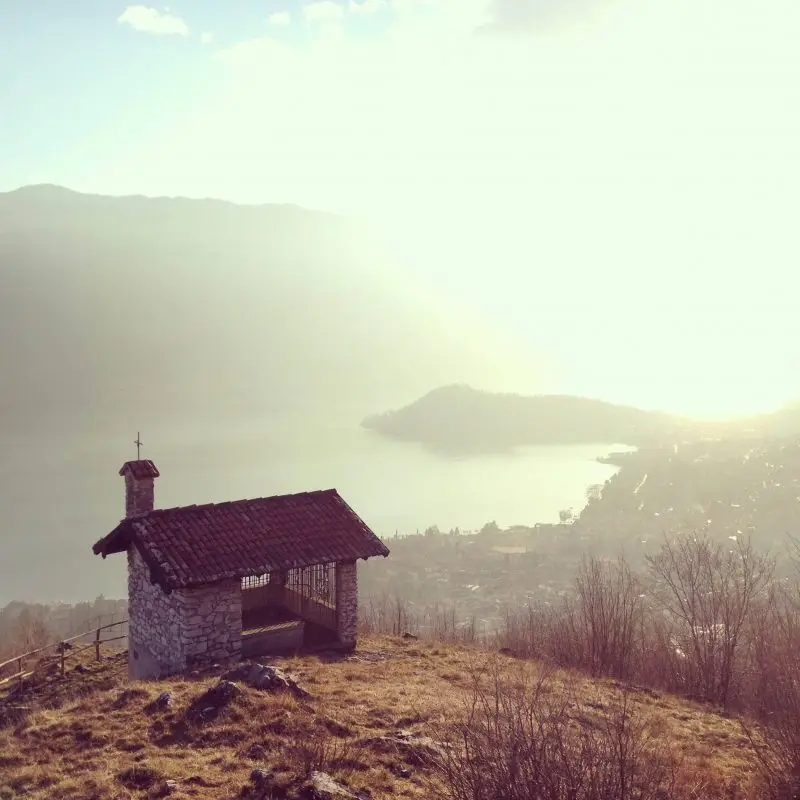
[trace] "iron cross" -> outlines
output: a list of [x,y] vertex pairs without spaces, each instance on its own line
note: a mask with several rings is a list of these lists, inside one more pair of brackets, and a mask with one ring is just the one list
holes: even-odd
[[141,433],[137,432],[137,438],[134,442],[134,443],[137,447],[137,460],[140,460],[140,448],[142,444],[142,443],[140,439],[140,434]]

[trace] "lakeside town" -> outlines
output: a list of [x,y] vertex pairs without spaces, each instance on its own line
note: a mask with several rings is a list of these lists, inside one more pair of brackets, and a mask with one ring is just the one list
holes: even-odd
[[[720,439],[702,439],[614,454],[600,459],[619,468],[604,484],[586,487],[586,504],[581,510],[563,509],[557,524],[517,525],[503,530],[491,520],[478,531],[442,530],[433,526],[419,534],[401,535],[387,539],[392,558],[366,561],[359,566],[362,619],[397,617],[396,628],[474,625],[477,635],[501,628],[508,609],[558,603],[571,587],[575,572],[584,555],[613,560],[622,555],[635,570],[645,566],[645,556],[656,552],[665,538],[703,530],[718,541],[747,537],[759,551],[780,555],[796,535],[800,485],[800,438],[743,436]],[[89,603],[52,605],[15,602],[0,610],[0,639],[36,642],[56,636],[69,636],[88,627],[125,619],[127,602],[101,597]]]
[[615,454],[603,460],[619,467],[619,471],[602,485],[587,487],[587,504],[579,513],[564,508],[560,523],[517,526],[503,530],[490,521],[476,534],[430,528],[421,534],[391,539],[392,559],[370,562],[362,567],[362,589],[367,603],[393,603],[413,611],[420,626],[443,614],[475,625],[479,633],[500,627],[507,608],[522,604],[553,603],[567,591],[583,554],[609,560],[623,555],[635,569],[644,566],[645,556],[655,552],[666,537],[702,530],[715,540],[748,538],[759,551],[780,555],[795,534],[800,493],[800,438],[737,438],[693,441]]

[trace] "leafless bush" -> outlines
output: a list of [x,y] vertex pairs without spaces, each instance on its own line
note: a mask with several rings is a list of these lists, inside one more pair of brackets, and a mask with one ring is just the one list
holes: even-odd
[[615,563],[602,562],[594,558],[583,559],[575,579],[576,608],[573,617],[576,637],[583,645],[582,661],[590,674],[628,678],[631,672],[637,637],[641,630],[643,615],[643,606],[639,581],[621,556]]
[[418,628],[418,622],[409,602],[399,597],[385,594],[371,595],[360,602],[359,610],[359,626],[361,633],[369,635],[380,634],[390,634],[397,635],[406,632],[415,633]]
[[483,637],[477,630],[474,617],[460,619],[455,605],[435,604],[429,607],[417,607],[409,600],[386,594],[368,596],[361,602],[359,612],[359,627],[362,634],[402,635],[407,633],[442,642],[475,642]]
[[[767,601],[761,604],[752,625],[751,660],[753,667],[749,688],[752,710],[762,724],[761,738],[767,747],[754,747],[760,758],[763,776],[771,797],[777,800],[793,800],[800,797],[800,592],[797,585],[780,585],[773,588]],[[748,726],[748,734],[753,738]]]
[[588,670],[588,646],[581,631],[579,619],[579,605],[574,597],[568,595],[553,604],[541,603],[529,603],[520,608],[506,610],[503,629],[494,637],[498,648],[508,650],[518,657],[539,659],[560,667]]
[[[773,558],[756,553],[748,541],[714,542],[702,532],[665,541],[658,554],[647,559],[649,575],[637,576],[622,558],[614,562],[586,559],[580,565],[571,592],[548,602],[530,603],[506,610],[503,628],[489,638],[479,635],[473,624],[458,619],[454,605],[422,609],[400,599],[370,598],[362,614],[362,625],[370,632],[401,634],[407,631],[443,641],[481,641],[511,650],[517,657],[538,659],[551,665],[578,669],[595,676],[604,675],[706,701],[748,714],[765,727],[758,750],[766,782],[781,794],[800,779],[800,583],[800,559],[797,573],[790,569],[778,576]],[[550,706],[547,717],[528,720],[529,729],[535,721],[547,735],[558,717]],[[478,740],[470,739],[463,748],[483,746]],[[522,730],[522,719],[511,716],[512,723]]]
[[350,775],[361,766],[361,758],[363,754],[363,747],[351,740],[333,736],[330,732],[321,727],[310,730],[290,727],[283,735],[286,743],[286,753],[294,769],[304,776],[314,771],[335,772],[341,775]]
[[495,642],[498,648],[512,651],[517,657],[526,658],[544,659],[552,657],[549,642],[548,630],[554,616],[553,610],[543,604],[535,605],[530,603],[517,608],[506,608],[502,628],[495,637]]
[[25,607],[18,614],[8,630],[0,640],[0,661],[17,654],[27,652],[45,646],[54,640],[54,636],[50,629],[45,611],[41,608],[35,607],[29,608]]
[[506,612],[505,629],[501,637],[502,645],[520,656],[542,658],[564,667],[578,668],[596,676],[603,675],[629,679],[633,670],[639,635],[642,629],[644,608],[638,579],[623,559],[610,563],[591,558],[582,561],[574,582],[574,592],[555,605],[529,605],[520,610]]
[[686,694],[726,706],[737,688],[742,640],[753,604],[769,586],[773,566],[771,560],[755,553],[749,542],[714,543],[701,533],[664,541],[660,554],[647,558],[653,580],[653,593],[673,627],[671,644],[682,655],[684,690]]
[[636,646],[632,679],[640,684],[676,693],[683,691],[686,685],[685,674],[685,655],[676,645],[674,637],[674,626],[657,607],[648,602]]
[[521,669],[506,674],[495,664],[487,672],[476,674],[466,700],[464,719],[443,732],[451,745],[444,750],[439,767],[449,796],[455,800],[564,800],[642,800],[674,798],[675,768],[657,749],[646,734],[646,724],[635,715],[631,698],[624,692],[609,707],[590,716],[579,704],[576,693],[556,683],[546,671],[534,678]]
[[797,575],[800,575],[800,537],[790,536],[788,542],[789,558],[795,570]]

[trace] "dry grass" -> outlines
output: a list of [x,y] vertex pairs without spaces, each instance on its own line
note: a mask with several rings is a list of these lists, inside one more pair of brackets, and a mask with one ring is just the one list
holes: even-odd
[[[0,729],[0,798],[141,798],[150,796],[167,778],[178,783],[172,798],[212,798],[257,797],[249,777],[254,768],[272,770],[277,783],[287,786],[306,770],[322,768],[354,788],[367,789],[374,798],[444,796],[439,771],[377,744],[373,741],[402,727],[428,735],[463,717],[472,686],[487,663],[494,660],[504,671],[525,670],[535,674],[541,667],[463,645],[446,645],[394,638],[366,638],[353,656],[333,661],[308,656],[277,660],[313,695],[309,701],[271,694],[246,687],[216,719],[200,722],[187,713],[193,701],[216,681],[216,676],[133,684],[124,680],[120,659],[107,659],[88,673],[72,675],[42,695],[45,707],[33,710],[25,721]],[[758,767],[751,746],[736,720],[718,716],[697,705],[649,691],[634,691],[629,695],[651,738],[678,763],[680,784],[703,799],[756,797],[752,783]],[[570,692],[578,701],[572,713],[581,724],[591,724],[621,693],[619,685],[560,671],[547,680],[549,693]],[[163,691],[173,692],[173,706],[160,712],[147,707]],[[88,684],[91,688],[81,697],[69,693]]]

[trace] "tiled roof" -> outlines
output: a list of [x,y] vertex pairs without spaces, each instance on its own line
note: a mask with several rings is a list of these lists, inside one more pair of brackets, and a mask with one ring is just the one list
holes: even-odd
[[339,495],[335,489],[297,494],[153,511],[143,516],[124,520],[110,533],[94,545],[93,552],[104,556],[126,550],[130,543],[135,544],[165,590],[196,586],[228,578],[237,578],[317,564],[388,555],[390,551]]
[[161,475],[152,460],[138,460],[126,462],[119,471],[120,476],[131,473],[135,479],[156,478]]

